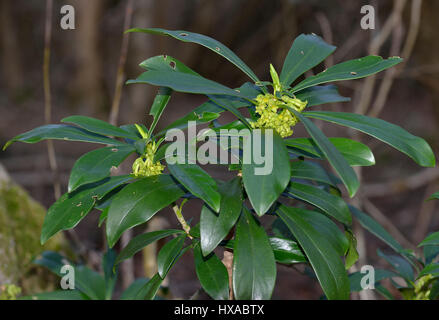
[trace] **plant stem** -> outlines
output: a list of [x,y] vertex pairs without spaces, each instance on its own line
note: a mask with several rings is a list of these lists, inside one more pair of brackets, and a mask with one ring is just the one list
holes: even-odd
[[173,210],[175,214],[183,229],[191,240],[192,239],[194,238],[190,235],[190,227],[184,218],[180,207],[175,203],[174,202],[173,209]]

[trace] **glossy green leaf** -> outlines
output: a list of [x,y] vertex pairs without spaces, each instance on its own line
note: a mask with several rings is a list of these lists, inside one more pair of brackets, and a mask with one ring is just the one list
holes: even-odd
[[221,196],[218,190],[217,182],[207,173],[196,164],[180,164],[168,164],[168,168],[172,175],[174,177],[186,188],[194,195],[205,201],[215,212],[219,212],[220,208]]
[[326,171],[320,166],[315,163],[308,161],[302,161],[293,161],[291,164],[291,179],[300,179],[311,180],[321,182],[336,187],[334,183]]
[[255,82],[259,81],[259,80],[252,70],[237,56],[228,48],[224,45],[218,41],[214,39],[207,36],[191,32],[180,30],[173,31],[157,28],[152,28],[144,29],[136,28],[126,31],[129,32],[140,32],[161,35],[167,35],[184,42],[189,42],[196,43],[205,47],[222,56],[228,60],[240,69],[251,78]]
[[[288,264],[292,264],[303,263],[308,262],[304,254],[296,242],[292,240],[281,237],[269,237],[269,241],[272,248],[276,263]],[[223,244],[225,248],[234,249],[235,240],[229,240]]]
[[310,107],[324,104],[328,103],[345,102],[352,100],[348,97],[344,97],[340,95],[338,91],[336,86],[332,85],[327,85],[325,86],[316,86],[305,89],[297,93],[296,96],[299,99],[303,101],[307,101],[307,107]]
[[[352,292],[358,292],[364,290],[361,286],[361,281],[363,277],[367,276],[368,272],[363,272],[358,271],[351,274],[349,276],[351,291]],[[401,277],[399,275],[391,271],[383,269],[374,269],[375,275],[375,286],[382,280],[390,278],[399,277]]]
[[163,281],[163,277],[162,279],[158,274],[155,274],[150,280],[139,289],[138,290],[132,298],[132,300],[153,300],[155,297]]
[[171,71],[158,71],[153,70],[142,73],[136,80],[128,80],[126,84],[150,84],[155,86],[172,88],[175,91],[197,94],[214,95],[229,95],[249,99],[245,95],[216,82],[203,77],[191,74]]
[[106,226],[106,233],[109,246],[113,247],[116,242],[120,237],[123,232],[131,228],[147,221],[156,213],[171,204],[178,199],[184,194],[183,190],[179,187],[169,175],[161,175],[144,178],[137,181],[124,188],[112,201],[108,214]]
[[151,134],[154,130],[160,118],[170,99],[172,91],[168,88],[164,87],[160,87],[151,107],[149,114],[153,116],[153,121],[150,127]]
[[426,237],[419,245],[420,248],[420,246],[433,245],[438,245],[439,247],[439,232],[435,232]]
[[308,223],[322,236],[324,237],[326,242],[330,244],[338,254],[340,256],[345,256],[349,248],[349,241],[346,236],[335,223],[329,218],[320,212],[313,211],[297,208],[298,211],[301,212],[301,217]]
[[267,235],[264,229],[247,209],[244,209],[236,227],[234,248],[233,271],[233,287],[234,295],[237,300],[261,300],[270,299],[275,284],[276,276],[276,266],[273,252]]
[[123,250],[119,254],[114,264],[118,264],[124,260],[132,257],[136,253],[140,251],[147,246],[152,243],[159,240],[172,235],[177,234],[181,234],[185,232],[181,230],[162,230],[156,231],[141,234],[133,238]]
[[[350,166],[370,166],[375,164],[375,159],[371,150],[365,145],[357,141],[346,138],[338,137],[330,137],[329,140],[347,161]],[[294,153],[305,157],[309,157],[321,159],[326,157],[323,153],[312,139],[308,138],[293,138],[284,140],[286,145],[291,148]]]
[[309,77],[294,87],[293,88],[293,92],[297,92],[306,88],[325,83],[337,81],[358,79],[366,77],[387,69],[402,62],[402,59],[398,57],[392,57],[387,59],[377,56],[369,56],[348,61],[335,65],[320,73],[314,76]]
[[177,258],[182,250],[186,236],[186,234],[182,234],[176,238],[172,239],[163,246],[159,252],[157,259],[158,273],[161,278],[164,279],[174,262]]
[[360,222],[361,226],[370,232],[378,238],[388,245],[397,252],[401,252],[405,249],[381,226],[381,225],[368,215],[362,212],[358,209],[352,206],[349,206],[350,210],[356,219]]
[[117,254],[113,249],[108,249],[104,254],[102,260],[102,269],[104,272],[105,288],[106,286],[105,295],[105,300],[111,300],[114,289],[117,279],[118,269],[115,265]]
[[[281,137],[275,131],[271,134],[267,131],[260,131],[261,135],[257,131],[253,131],[251,137],[246,138],[244,144],[244,163],[242,166],[242,174],[244,186],[250,201],[257,214],[261,216],[267,212],[272,205],[278,198],[285,189],[288,184],[291,175],[289,158],[287,149]],[[259,159],[256,159],[252,151],[259,142],[265,158],[262,164],[257,163]],[[250,154],[251,158],[246,164],[245,153]],[[272,135],[272,151],[269,147]]]
[[285,86],[289,86],[300,76],[320,63],[335,51],[336,47],[328,44],[319,36],[312,34],[306,35],[301,33],[294,41],[285,59],[280,77],[281,83]]
[[125,145],[123,146],[106,147],[89,152],[79,158],[75,163],[72,169],[68,185],[68,191],[71,192],[80,186],[89,183],[98,181],[107,177],[110,175],[110,171],[112,167],[117,167],[131,154],[136,151],[132,145]]
[[383,253],[380,249],[377,249],[378,256],[379,256],[386,260],[389,264],[393,266],[397,272],[399,274],[405,279],[409,282],[409,284],[414,282],[414,273],[413,269],[407,260],[400,256],[387,254]]
[[227,300],[229,297],[229,279],[227,270],[225,266],[221,261],[214,253],[204,256],[201,252],[200,246],[196,245],[194,249],[195,267],[196,273],[202,287],[209,295],[211,297],[216,300]]
[[302,217],[303,212],[297,208],[286,207],[282,205],[278,211],[278,214],[296,238],[304,251],[320,283],[325,294],[328,299],[349,299],[350,285],[345,268],[338,254],[322,235],[318,232]]
[[238,219],[242,208],[242,190],[241,181],[238,177],[228,182],[218,182],[218,189],[221,196],[221,201],[219,214],[216,213],[207,206],[203,206],[201,213],[200,222],[201,250],[204,256],[206,256],[214,250],[218,245],[227,235]]
[[407,155],[420,165],[426,167],[435,167],[435,156],[429,144],[423,139],[413,135],[400,127],[380,119],[365,116],[358,114],[338,112],[327,112],[321,111],[319,112],[306,112],[303,114],[307,117],[318,119],[349,127],[374,137],[386,143]]
[[41,234],[41,243],[43,244],[51,237],[61,230],[67,230],[76,226],[90,211],[98,200],[102,199],[103,197],[114,189],[132,180],[133,178],[129,176],[114,176],[98,182],[80,187],[72,193],[64,195],[50,207],[45,217]]
[[25,133],[19,135],[8,141],[3,148],[4,151],[8,146],[17,141],[27,143],[36,143],[45,140],[50,139],[70,141],[77,141],[113,145],[124,145],[124,143],[101,135],[95,134],[86,130],[73,126],[60,124],[60,125],[51,124],[39,127]]
[[120,300],[136,300],[143,299],[143,297],[139,298],[138,297],[139,294],[142,288],[146,286],[150,279],[146,278],[139,278],[132,282],[131,284],[128,288],[123,291],[120,297]]
[[417,277],[417,279],[430,274],[431,275],[434,277],[439,277],[439,263],[432,263],[428,265],[423,269],[422,270]]
[[76,115],[74,116],[70,116],[65,118],[61,120],[61,122],[74,124],[88,131],[98,134],[106,136],[110,136],[126,138],[135,140],[139,138],[134,134],[128,131],[110,124],[110,123],[94,118],[83,116]]
[[288,239],[277,237],[270,237],[269,240],[272,247],[276,262],[286,264],[304,263],[308,261],[307,260],[304,254],[296,242]]
[[325,156],[335,170],[338,174],[346,187],[350,196],[353,197],[356,193],[358,189],[360,184],[358,179],[354,171],[342,155],[315,124],[300,113],[293,109],[289,108],[299,119],[303,124],[310,135],[316,144]]
[[329,193],[319,188],[314,186],[291,182],[288,187],[288,193],[294,196],[294,197],[309,203],[325,212],[325,213],[346,225],[350,225],[352,222],[351,214],[347,205],[342,198]]

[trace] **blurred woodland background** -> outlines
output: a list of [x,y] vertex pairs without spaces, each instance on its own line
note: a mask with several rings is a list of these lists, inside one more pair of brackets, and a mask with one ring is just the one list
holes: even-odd
[[[438,1],[434,0],[319,0],[92,0],[55,0],[49,12],[45,0],[0,0],[0,141],[2,145],[13,136],[48,122],[57,123],[60,119],[73,114],[87,115],[120,124],[152,121],[146,116],[157,88],[139,85],[122,86],[123,82],[140,74],[139,63],[154,55],[167,54],[180,60],[204,76],[231,87],[237,87],[249,79],[230,63],[201,46],[186,44],[170,38],[140,34],[122,35],[128,27],[157,27],[192,31],[214,37],[237,53],[264,81],[269,79],[269,62],[279,70],[294,38],[301,33],[316,33],[339,49],[315,72],[342,61],[372,54],[404,57],[404,64],[368,79],[337,83],[341,93],[352,98],[349,103],[325,105],[321,109],[355,112],[382,118],[403,127],[412,133],[426,139],[437,153],[439,146],[439,36]],[[328,136],[351,136],[369,145],[376,156],[376,166],[357,169],[362,181],[360,191],[353,201],[376,219],[407,248],[414,249],[427,233],[439,229],[438,204],[424,201],[439,188],[439,168],[419,168],[409,158],[366,136],[318,122]],[[0,191],[0,242],[9,236],[17,238],[32,221],[41,221],[44,211],[36,202],[47,208],[55,201],[54,184],[57,192],[66,193],[69,172],[77,158],[95,147],[87,144],[57,141],[50,147],[54,154],[49,157],[46,143],[31,145],[15,144],[0,154],[0,180],[3,188],[20,188],[18,198],[10,200],[10,191]],[[88,215],[75,230],[68,232],[51,247],[64,248],[75,261],[81,261],[98,270],[101,256],[105,249],[103,229],[97,227],[99,215],[95,212]],[[321,294],[318,283],[292,268],[280,266],[273,299],[317,299]],[[6,243],[0,250],[0,282],[13,281],[25,287],[27,277],[42,272],[28,266],[33,256],[18,255],[20,250]],[[169,297],[188,299],[199,289],[191,257],[187,253],[168,276]],[[124,287],[137,277],[152,275],[155,267],[154,255],[160,242],[123,266],[119,287]],[[161,129],[205,100],[202,96],[175,93],[159,125]],[[380,268],[386,264],[376,256],[376,249],[384,245],[358,227],[356,231],[361,259],[357,265],[370,264]],[[138,227],[135,233],[162,227],[177,227],[177,222],[170,212],[163,212],[145,226]],[[60,26],[60,8],[67,3],[76,9],[76,30],[63,30]],[[368,3],[376,8],[376,30],[364,30],[360,28],[361,7]],[[33,206],[23,208],[25,193],[22,188],[34,199],[40,213],[29,213]],[[201,204],[195,201],[184,210],[197,221]],[[40,228],[37,223],[34,227],[36,236],[29,236],[22,250],[26,251],[30,243],[38,244]],[[25,226],[11,220],[11,210],[25,210],[20,220],[29,222]],[[46,79],[43,74],[45,43],[51,54],[46,56]],[[224,171],[213,168],[210,172],[217,177],[226,175]],[[129,173],[131,160],[127,160],[120,170]],[[50,79],[51,89],[45,91],[44,80]],[[299,136],[306,134],[298,126],[294,135]],[[353,298],[377,298],[367,293]],[[31,252],[37,254],[42,248],[33,248]],[[232,120],[229,115],[220,121]],[[16,256],[13,260],[9,250]]]

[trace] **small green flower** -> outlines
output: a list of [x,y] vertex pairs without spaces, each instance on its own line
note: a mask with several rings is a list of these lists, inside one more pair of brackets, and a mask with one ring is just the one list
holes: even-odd
[[21,289],[21,288],[15,285],[11,284],[6,284],[1,286],[0,287],[0,300],[16,300],[18,295],[20,295],[22,290]]
[[432,280],[435,278],[432,274],[427,274],[417,280],[414,286],[415,297],[414,300],[429,300],[429,298],[431,291],[430,285]]

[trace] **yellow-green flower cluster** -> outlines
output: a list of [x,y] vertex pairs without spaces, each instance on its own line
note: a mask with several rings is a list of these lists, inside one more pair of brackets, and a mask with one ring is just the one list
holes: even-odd
[[162,174],[164,167],[159,161],[154,162],[154,157],[157,150],[156,142],[151,142],[147,144],[145,152],[143,155],[135,160],[132,166],[132,173],[136,178],[153,176]]
[[18,295],[20,295],[22,290],[21,289],[21,288],[15,285],[11,284],[0,285],[0,300],[16,300]]
[[414,299],[417,300],[429,300],[429,298],[431,291],[430,286],[431,282],[434,278],[435,277],[431,274],[427,274],[416,281],[414,291],[415,295]]
[[292,135],[293,133],[292,127],[296,125],[298,121],[297,117],[285,107],[290,107],[301,113],[308,103],[299,99],[283,95],[280,99],[271,94],[267,94],[263,95],[261,94],[256,97],[257,106],[256,107],[256,113],[260,115],[260,118],[256,121],[250,124],[254,128],[274,129],[282,138],[287,137]]

